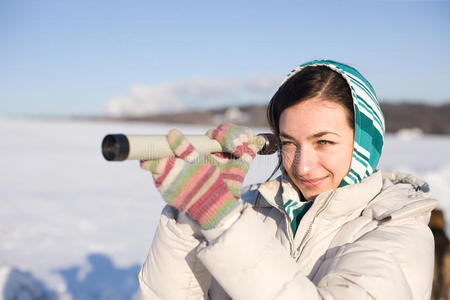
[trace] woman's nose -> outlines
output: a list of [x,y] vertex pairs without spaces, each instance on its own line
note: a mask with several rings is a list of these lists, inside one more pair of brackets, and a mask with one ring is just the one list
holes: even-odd
[[301,150],[297,150],[295,160],[295,165],[297,172],[300,176],[306,175],[307,174],[317,166],[317,158],[316,154],[314,150],[307,147],[305,147]]

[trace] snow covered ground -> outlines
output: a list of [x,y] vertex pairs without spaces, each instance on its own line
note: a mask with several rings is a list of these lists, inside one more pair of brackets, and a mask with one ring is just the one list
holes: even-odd
[[[141,170],[136,161],[108,162],[103,159],[100,149],[102,138],[109,133],[144,134],[165,134],[172,126],[165,124],[40,120],[0,118],[0,292],[0,299],[5,298],[21,286],[33,286],[38,296],[45,294],[48,299],[135,299],[137,288],[137,274],[141,264],[145,259],[164,203],[153,185],[151,174]],[[414,173],[428,182],[446,215],[450,220],[450,136],[426,136],[401,134],[388,136],[386,140],[380,168]],[[275,156],[259,156],[247,176],[246,183],[264,181],[270,174],[276,163]],[[177,126],[187,134],[203,134],[208,128],[196,126]]]

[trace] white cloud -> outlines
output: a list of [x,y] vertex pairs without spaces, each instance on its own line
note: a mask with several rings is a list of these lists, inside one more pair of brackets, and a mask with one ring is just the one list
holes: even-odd
[[260,77],[256,77],[249,79],[246,83],[246,87],[249,91],[253,91],[258,93],[261,92],[275,92],[279,85],[281,84],[281,80],[279,79]]
[[110,100],[107,106],[107,114],[114,117],[131,116],[140,116],[165,112],[172,112],[193,109],[220,107],[231,105],[240,105],[257,101],[261,103],[267,103],[276,87],[276,81],[269,78],[254,78],[241,81],[225,79],[221,80],[214,80],[198,78],[179,82],[168,82],[155,85],[133,85],[125,95],[118,96]]

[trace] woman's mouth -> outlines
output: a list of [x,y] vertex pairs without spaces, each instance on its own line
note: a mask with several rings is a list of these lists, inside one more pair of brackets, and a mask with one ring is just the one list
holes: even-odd
[[306,187],[313,187],[318,186],[329,176],[323,176],[325,177],[315,178],[309,178],[307,179],[303,178],[299,179],[299,180],[301,184],[302,185]]

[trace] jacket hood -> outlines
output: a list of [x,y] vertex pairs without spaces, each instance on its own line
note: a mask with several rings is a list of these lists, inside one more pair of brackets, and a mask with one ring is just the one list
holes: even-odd
[[384,116],[382,114],[376,94],[370,83],[354,68],[345,64],[329,60],[315,60],[303,64],[294,69],[287,75],[282,84],[304,68],[308,66],[326,66],[342,75],[350,87],[352,95],[355,118],[355,135],[351,168],[349,172],[343,179],[340,186],[358,183],[365,178],[371,175],[375,170],[378,164],[381,153],[384,140],[385,128]]
[[387,218],[392,219],[398,219],[410,216],[423,216],[426,224],[429,220],[429,213],[438,205],[438,201],[431,197],[431,191],[428,183],[410,174],[395,172],[382,172],[383,180],[383,185],[380,193],[377,198],[377,201],[374,201],[369,205],[364,214],[378,220],[383,220]]

